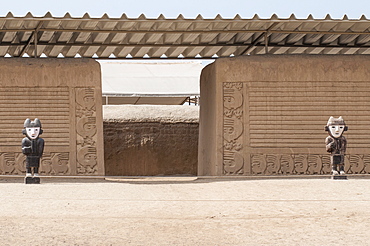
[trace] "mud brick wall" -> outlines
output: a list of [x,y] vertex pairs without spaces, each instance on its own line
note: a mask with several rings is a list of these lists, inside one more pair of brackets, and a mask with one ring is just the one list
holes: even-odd
[[216,176],[229,175],[307,175],[330,174],[330,158],[323,143],[328,135],[324,128],[330,116],[338,117],[342,116],[350,129],[344,133],[348,142],[345,160],[345,171],[350,174],[370,174],[370,140],[369,136],[370,88],[370,55],[345,55],[341,56],[321,55],[267,55],[265,56],[246,56],[218,59],[203,69],[200,82],[201,92],[199,155],[199,166],[198,175],[212,175]]
[[149,123],[115,122],[104,122],[105,169],[106,175],[119,176],[141,176],[164,175],[177,175],[181,174],[196,175],[197,165],[198,131],[198,123],[165,123],[153,122]]
[[104,175],[103,152],[103,141],[101,71],[99,63],[92,59],[56,59],[2,58],[0,62],[0,124],[1,128],[0,135],[0,175],[24,175],[26,158],[21,149],[22,133],[23,125],[26,118],[34,119],[39,117],[44,131],[40,137],[45,140],[45,147],[43,156],[40,163],[40,175]]
[[[198,119],[189,122],[189,119],[179,119],[173,120],[158,118],[158,115],[169,114],[157,111],[159,108],[163,109],[163,107],[151,107],[143,106],[121,107],[125,109],[119,112],[113,107],[115,113],[109,117],[104,119],[104,139],[105,161],[105,172],[107,176],[144,176],[167,175],[197,175],[198,137]],[[156,113],[156,117],[147,117],[148,113]],[[145,116],[136,115],[137,117],[133,120],[133,114],[142,114]],[[174,107],[181,110],[184,108]],[[108,113],[108,109],[104,111]],[[173,111],[169,113],[173,115]]]

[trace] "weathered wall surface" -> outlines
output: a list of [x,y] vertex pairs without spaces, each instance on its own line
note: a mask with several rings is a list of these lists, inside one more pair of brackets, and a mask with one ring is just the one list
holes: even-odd
[[220,59],[203,70],[201,78],[200,140],[199,151],[199,164],[198,175],[235,175],[330,174],[330,157],[325,151],[324,140],[328,134],[324,130],[328,117],[343,116],[350,130],[344,133],[348,141],[346,160],[346,173],[370,173],[370,138],[369,132],[370,108],[370,56],[317,56],[285,55],[283,56],[250,56],[234,58]]
[[198,135],[198,107],[194,106],[144,106],[120,105],[118,106],[104,106],[104,135],[105,169],[106,175],[111,176],[142,176],[165,175],[197,175]]
[[0,174],[20,175],[25,173],[25,157],[21,152],[22,131],[25,118],[40,118],[44,132],[41,136],[45,141],[44,154],[40,164],[40,174],[55,175],[104,175],[104,164],[102,118],[101,85],[100,65],[92,59],[51,59],[15,58],[9,59],[0,59],[0,112],[1,118],[0,125],[1,129],[0,134]]

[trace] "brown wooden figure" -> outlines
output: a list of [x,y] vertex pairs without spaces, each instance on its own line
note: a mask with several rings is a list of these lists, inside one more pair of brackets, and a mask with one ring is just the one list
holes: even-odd
[[44,140],[38,136],[43,132],[40,120],[37,118],[33,121],[29,120],[31,119],[26,119],[24,123],[24,128],[22,132],[26,137],[22,141],[22,153],[26,155],[26,177],[25,182],[26,184],[31,183],[40,183],[39,174],[40,159],[42,156],[44,148]]
[[326,147],[326,151],[330,153],[331,155],[332,175],[345,175],[344,168],[344,158],[346,150],[347,142],[346,138],[342,135],[344,131],[347,131],[348,129],[342,117],[336,118],[331,116],[328,121],[326,127],[325,125],[325,129],[329,134],[325,141]]

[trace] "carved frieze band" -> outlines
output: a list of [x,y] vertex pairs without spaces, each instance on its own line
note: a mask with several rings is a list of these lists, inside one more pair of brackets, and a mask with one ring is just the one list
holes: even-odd
[[77,174],[97,174],[97,155],[96,145],[97,137],[96,116],[95,93],[94,88],[76,88],[76,121],[77,143]]
[[243,83],[223,83],[223,152],[223,174],[228,175],[243,174],[244,160],[242,153],[243,145]]
[[[47,152],[43,154],[40,165],[40,173],[47,175],[70,175],[70,169],[69,154],[68,152],[60,153],[47,153]],[[11,152],[13,153],[0,153],[0,173],[4,175],[23,175],[25,172],[25,164],[26,156],[22,153],[17,153]]]
[[[294,174],[298,175],[303,174],[330,174],[331,172],[330,155],[308,154],[290,154],[292,155],[284,154],[250,154],[252,175],[259,175]],[[370,154],[364,155],[359,155],[345,155],[345,171],[349,174],[370,174]]]

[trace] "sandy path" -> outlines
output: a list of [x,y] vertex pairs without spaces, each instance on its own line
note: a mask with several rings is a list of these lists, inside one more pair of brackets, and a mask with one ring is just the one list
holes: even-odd
[[24,185],[21,180],[10,182],[0,182],[0,245],[190,245],[339,245],[370,245],[370,179],[351,179],[347,181],[335,181],[328,179],[282,179],[260,180],[202,180],[164,182],[149,181],[121,182],[81,182],[77,180],[73,182],[63,182],[50,180],[40,185]]

